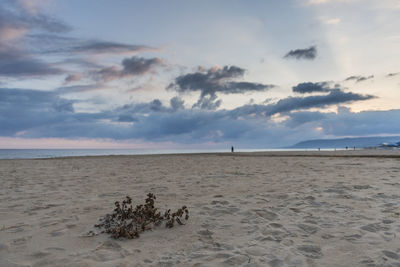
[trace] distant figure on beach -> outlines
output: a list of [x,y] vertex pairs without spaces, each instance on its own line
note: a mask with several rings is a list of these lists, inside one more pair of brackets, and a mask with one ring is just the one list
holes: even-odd
[[232,145],[231,150],[232,154],[234,151],[234,147]]
[[346,150],[348,150],[348,146],[346,146]]

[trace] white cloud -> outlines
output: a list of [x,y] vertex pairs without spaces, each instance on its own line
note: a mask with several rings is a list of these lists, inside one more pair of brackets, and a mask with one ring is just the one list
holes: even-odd
[[346,3],[363,2],[363,4],[368,5],[372,8],[376,8],[395,9],[400,9],[400,0],[367,0],[369,1],[363,0],[304,0],[305,5],[317,5],[331,3],[329,4],[340,3]]
[[330,0],[308,0],[307,4],[311,5],[316,4],[321,4],[326,3]]
[[[362,0],[307,0],[306,3],[308,5],[315,5],[331,3],[349,3],[358,2]],[[388,1],[390,0],[386,0]]]
[[325,24],[330,25],[336,25],[340,23],[341,21],[341,19],[339,18],[333,18],[321,17],[320,20],[321,21]]

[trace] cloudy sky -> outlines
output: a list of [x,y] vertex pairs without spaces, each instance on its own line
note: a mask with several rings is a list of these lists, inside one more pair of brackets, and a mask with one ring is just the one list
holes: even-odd
[[400,135],[400,0],[304,0],[272,1],[204,0],[200,1],[172,0],[167,1],[49,0],[2,0],[0,6],[0,148],[208,148],[225,148],[231,145],[243,148],[270,148],[288,146],[307,139],[395,135]]

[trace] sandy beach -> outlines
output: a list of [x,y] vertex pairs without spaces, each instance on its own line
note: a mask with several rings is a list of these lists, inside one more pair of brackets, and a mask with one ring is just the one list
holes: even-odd
[[[77,157],[53,159],[18,160],[0,160],[0,266],[275,266],[400,266],[400,151],[367,150],[361,151],[309,152],[277,152],[171,155]],[[186,225],[166,229],[162,227],[143,233],[139,239],[127,240],[115,240],[104,234],[88,236],[89,231],[99,231],[94,226],[100,217],[112,211],[114,202],[130,195],[135,203],[142,203],[149,191],[157,196],[156,205],[162,208],[178,208],[186,204],[191,216]]]

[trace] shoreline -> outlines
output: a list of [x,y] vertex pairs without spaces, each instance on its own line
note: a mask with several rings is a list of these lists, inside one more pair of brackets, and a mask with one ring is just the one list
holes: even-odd
[[88,155],[78,155],[49,157],[27,158],[0,158],[0,161],[5,160],[50,160],[63,159],[86,158],[120,157],[165,157],[174,156],[172,157],[181,156],[226,156],[249,157],[322,157],[333,157],[344,158],[348,157],[369,158],[400,158],[400,150],[372,149],[366,149],[346,150],[337,150],[333,151],[329,150],[323,150],[319,151],[313,150],[296,150],[268,151],[242,152],[205,152],[171,153],[149,154],[134,154]]

